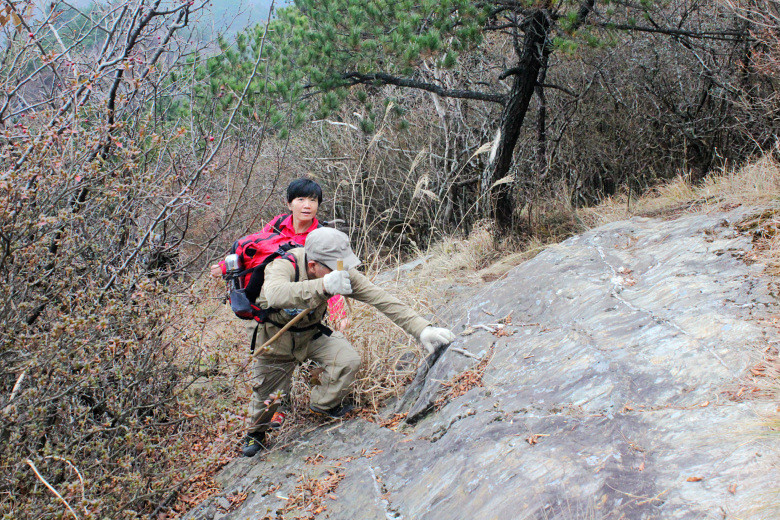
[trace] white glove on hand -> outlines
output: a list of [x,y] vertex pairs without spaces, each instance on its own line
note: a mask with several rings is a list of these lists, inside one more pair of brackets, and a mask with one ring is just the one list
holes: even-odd
[[324,276],[323,279],[324,288],[326,292],[332,295],[348,295],[352,293],[352,289],[348,271],[332,271]]
[[451,331],[445,328],[441,328],[430,326],[428,326],[421,332],[419,340],[425,348],[429,355],[433,353],[437,347],[451,343],[456,339],[456,335]]

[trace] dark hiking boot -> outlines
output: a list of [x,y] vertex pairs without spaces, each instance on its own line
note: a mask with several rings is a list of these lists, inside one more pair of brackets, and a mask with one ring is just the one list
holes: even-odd
[[355,408],[354,403],[348,401],[341,404],[328,409],[322,409],[318,408],[313,405],[310,405],[310,410],[318,415],[325,416],[332,418],[340,418],[344,416]]
[[242,450],[243,456],[248,457],[252,457],[266,448],[265,443],[265,432],[260,432],[258,433],[250,433],[245,438],[245,444]]
[[277,411],[273,415],[269,424],[269,428],[276,430],[280,429],[284,422],[286,415],[283,411]]

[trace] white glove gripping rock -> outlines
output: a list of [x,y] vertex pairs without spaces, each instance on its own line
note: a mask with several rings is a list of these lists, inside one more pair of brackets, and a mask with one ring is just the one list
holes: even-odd
[[445,328],[443,328],[428,326],[421,332],[419,340],[425,348],[429,355],[434,352],[437,347],[451,343],[456,339],[456,335],[451,331]]

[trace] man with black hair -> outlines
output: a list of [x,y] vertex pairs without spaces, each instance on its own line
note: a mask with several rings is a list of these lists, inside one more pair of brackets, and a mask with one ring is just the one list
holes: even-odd
[[[250,457],[263,449],[266,433],[282,396],[290,392],[293,372],[297,365],[309,359],[314,360],[323,370],[318,384],[311,391],[310,409],[316,413],[331,417],[341,417],[353,408],[348,396],[361,362],[360,356],[341,333],[328,330],[322,326],[328,299],[335,295],[347,296],[372,305],[412,336],[418,338],[428,353],[454,340],[455,336],[450,330],[433,326],[408,306],[371,282],[355,269],[361,262],[352,251],[347,235],[335,229],[323,227],[309,233],[305,247],[289,251],[294,260],[279,257],[266,267],[264,285],[256,303],[262,308],[282,309],[271,314],[267,322],[259,326],[259,341],[264,343],[300,312],[309,313],[255,357],[252,404],[250,414],[250,425],[243,454]],[[340,260],[345,270],[338,270]]]

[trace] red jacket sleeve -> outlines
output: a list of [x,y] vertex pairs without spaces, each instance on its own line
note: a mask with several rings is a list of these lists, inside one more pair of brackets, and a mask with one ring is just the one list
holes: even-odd
[[346,318],[345,298],[341,295],[335,295],[328,300],[328,309],[329,315],[332,320],[339,320]]

